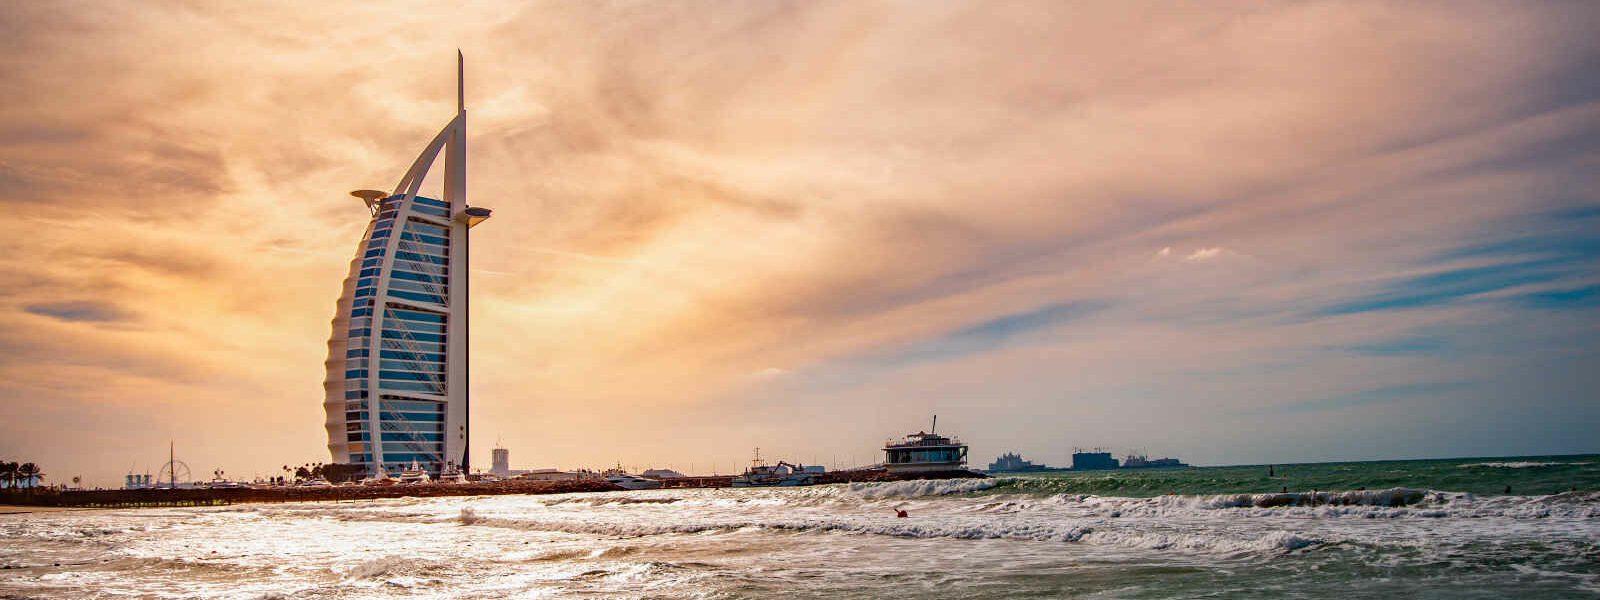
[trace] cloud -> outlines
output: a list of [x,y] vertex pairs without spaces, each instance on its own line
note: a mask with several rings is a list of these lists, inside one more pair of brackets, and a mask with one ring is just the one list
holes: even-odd
[[[75,11],[18,2],[0,6],[0,75],[9,87],[0,119],[0,234],[1,396],[65,409],[36,434],[0,418],[0,437],[108,484],[124,467],[58,441],[67,430],[91,433],[117,462],[177,437],[231,472],[324,458],[320,383],[334,301],[368,215],[347,189],[390,186],[453,110],[454,48],[467,54],[471,197],[496,215],[473,231],[473,418],[542,464],[594,465],[593,447],[653,460],[743,459],[747,444],[869,448],[908,415],[936,409],[983,451],[1159,441],[1194,462],[1281,459],[1316,448],[1356,453],[1336,440],[1404,422],[1382,401],[1361,405],[1385,422],[1344,421],[1341,410],[1287,411],[1281,407],[1359,393],[1339,383],[1479,382],[1426,397],[1470,404],[1455,424],[1415,424],[1406,453],[1528,448],[1595,420],[1595,408],[1573,400],[1586,375],[1569,364],[1595,352],[1593,231],[1597,118],[1592,9],[1580,4],[1288,4],[1257,7],[1059,4],[590,4],[551,2],[430,8],[110,5]],[[1513,436],[1483,381],[1540,381]],[[1240,442],[1237,430],[1292,431],[1307,414],[1328,420],[1285,441]],[[1497,343],[1517,346],[1517,359],[1487,358]],[[785,407],[781,429],[756,411]],[[664,422],[686,434],[658,440]]]
[[130,317],[116,306],[105,302],[89,301],[76,301],[29,305],[24,308],[25,312],[70,322],[113,322],[126,320]]

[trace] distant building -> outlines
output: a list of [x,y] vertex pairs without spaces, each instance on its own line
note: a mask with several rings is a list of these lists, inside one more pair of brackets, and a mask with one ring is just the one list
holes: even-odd
[[1119,468],[1119,463],[1117,459],[1113,458],[1110,452],[1099,451],[1091,452],[1075,451],[1072,456],[1072,470],[1106,470]]
[[1018,453],[1009,452],[1002,455],[989,465],[987,470],[991,472],[1015,472],[1038,471],[1049,469],[1046,465],[1036,464],[1022,458]]
[[509,450],[504,448],[496,448],[492,449],[492,466],[490,472],[495,475],[500,476],[507,476],[510,474],[509,459]]
[[[956,438],[943,436],[930,432],[920,432],[908,435],[901,440],[892,440],[885,443],[884,449],[885,455],[884,468],[891,473],[909,473],[965,470],[968,452],[968,446]],[[934,425],[935,430],[937,421],[935,416]]]
[[1187,467],[1188,465],[1175,458],[1163,458],[1149,459],[1145,454],[1131,454],[1123,461],[1122,468],[1126,469],[1147,468],[1174,468]]

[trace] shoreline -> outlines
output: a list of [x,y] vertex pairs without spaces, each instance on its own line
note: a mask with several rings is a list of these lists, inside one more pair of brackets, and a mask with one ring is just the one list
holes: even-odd
[[[544,495],[570,493],[626,491],[621,487],[603,480],[575,481],[536,481],[513,480],[508,481],[443,484],[305,488],[293,487],[261,489],[211,489],[73,490],[67,491],[35,490],[23,493],[0,493],[0,515],[73,510],[182,507],[187,506],[222,506],[246,503],[332,502],[409,497],[435,497],[509,495]],[[984,478],[988,476],[970,472],[938,472],[907,474],[893,474],[882,471],[833,472],[819,477],[817,484],[859,482],[880,482],[921,479]],[[729,487],[731,476],[699,477],[663,480],[662,489],[716,488]]]

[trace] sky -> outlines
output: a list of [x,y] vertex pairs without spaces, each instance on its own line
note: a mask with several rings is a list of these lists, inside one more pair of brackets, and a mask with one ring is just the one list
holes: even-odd
[[1136,450],[1208,464],[1600,452],[1600,77],[1600,9],[1592,2],[1231,3],[1043,2],[753,2],[344,3],[0,3],[0,293],[0,459],[39,461],[50,480],[116,486],[125,472],[159,470],[170,440],[197,477],[277,475],[280,465],[327,461],[321,381],[334,304],[369,214],[348,190],[391,187],[453,112],[456,49],[466,56],[470,203],[495,210],[472,234],[472,459],[479,466],[502,443],[516,468],[657,467],[722,474],[762,457],[837,466],[876,462],[883,440],[929,427],[969,442],[975,467],[1006,451],[1061,465],[1075,447]]

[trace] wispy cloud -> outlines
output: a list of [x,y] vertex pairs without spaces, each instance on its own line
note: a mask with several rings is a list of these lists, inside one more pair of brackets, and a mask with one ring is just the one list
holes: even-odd
[[[1115,432],[1109,444],[1162,442],[1197,462],[1278,458],[1372,424],[1335,420],[1341,406],[1381,411],[1426,394],[1475,401],[1450,429],[1417,429],[1451,448],[1559,438],[1597,417],[1572,364],[1597,351],[1594,152],[1600,127],[1591,8],[1580,3],[1363,4],[1199,5],[1180,12],[1130,4],[798,4],[758,1],[736,4],[481,3],[436,8],[345,5],[298,7],[99,4],[87,11],[34,3],[0,4],[0,73],[8,93],[0,124],[0,248],[0,395],[26,401],[0,403],[0,439],[107,483],[121,471],[105,466],[176,437],[230,471],[248,473],[269,453],[273,462],[323,460],[321,378],[334,302],[368,213],[345,190],[389,186],[453,110],[454,48],[467,53],[471,197],[496,215],[473,231],[473,411],[479,427],[553,466],[592,461],[595,446],[615,449],[603,460],[741,458],[758,416],[739,407],[791,407],[783,427],[761,431],[763,448],[870,447],[905,414],[937,408],[983,452],[1044,449]],[[1486,386],[1511,380],[1555,382],[1516,402],[1531,420],[1506,433]],[[1287,428],[1308,415],[1330,419],[1291,445],[1237,445],[1239,427]],[[1352,394],[1345,381],[1371,382],[1372,390],[1432,381],[1438,388]],[[64,407],[43,427],[14,416],[38,406]],[[99,450],[60,444],[67,429],[97,436]],[[683,428],[682,442],[654,442],[664,422]],[[1487,358],[1497,343],[1516,346],[1516,360]]]

